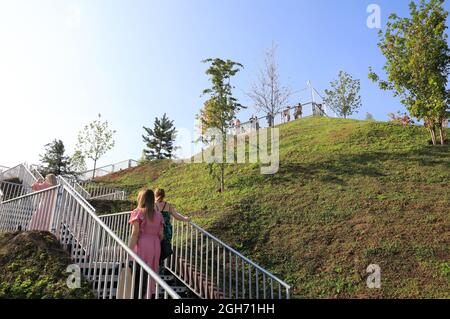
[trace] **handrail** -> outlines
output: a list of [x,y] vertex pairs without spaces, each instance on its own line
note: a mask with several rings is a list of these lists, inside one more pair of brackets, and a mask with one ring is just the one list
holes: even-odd
[[89,209],[94,211],[95,213],[95,208],[88,202],[86,198],[85,198],[75,190],[73,186],[63,177],[62,176],[58,176],[59,180],[66,186],[71,189],[77,198],[82,201],[85,205],[89,207]]
[[[209,280],[208,269],[210,274],[216,274],[216,278],[208,283],[208,285],[214,285],[217,278],[217,283],[221,282],[221,287],[217,287],[217,289],[223,288],[223,294],[226,288],[229,296],[242,297],[246,298],[246,291],[236,287],[231,290],[231,286],[236,285],[239,280],[239,285],[243,285],[244,277],[240,278],[231,278],[231,255],[237,266],[237,260],[243,269],[238,271],[243,275],[244,271],[244,264],[248,267],[249,275],[251,277],[252,270],[257,279],[248,277],[248,280],[254,284],[258,290],[258,280],[263,280],[259,289],[265,287],[267,280],[275,282],[279,285],[279,297],[282,297],[281,286],[285,291],[284,295],[290,299],[290,294],[291,286],[286,283],[276,276],[249,259],[222,241],[193,222],[183,223],[179,232],[178,221],[173,224],[173,238],[172,242],[175,258],[171,257],[168,261],[170,265],[167,269],[176,277],[183,282],[194,292],[201,297],[212,297],[206,293],[204,289],[198,287],[204,284],[192,283],[192,276],[187,274],[187,267],[191,270],[195,267],[197,272],[197,259],[198,253],[200,253],[199,262],[201,264],[200,271],[202,273],[202,266],[207,279]],[[98,216],[118,234],[127,240],[131,234],[126,216],[132,212],[121,212],[119,213]],[[222,253],[223,265],[219,265],[219,257],[214,261],[216,253],[219,255],[219,246]],[[185,265],[181,266],[183,258],[190,266]],[[201,244],[199,247],[196,239],[201,238]],[[252,287],[250,283],[249,290],[250,298]],[[264,291],[259,296],[267,297]],[[206,250],[206,258],[200,255],[204,254],[204,250]],[[219,279],[219,271],[224,280]],[[253,295],[258,298],[258,291]],[[216,248],[209,247],[213,244]],[[225,259],[228,259],[228,263],[225,263]],[[225,277],[227,277],[227,283],[225,283]],[[190,245],[188,238],[190,235]],[[184,272],[180,269],[184,267]],[[271,293],[273,296],[273,286]]]
[[35,195],[49,191],[53,190],[59,187],[58,185],[41,190],[37,191],[35,191],[32,193],[27,194],[8,200],[1,203],[2,204],[6,204],[17,200],[24,199],[33,195]]
[[[93,211],[90,208],[86,207],[84,202],[80,202],[88,212],[93,219],[102,227],[104,231],[114,239],[134,260],[138,262],[139,266],[140,266],[153,277],[152,279],[154,280],[175,299],[180,299],[179,295],[164,281],[154,271],[132,250],[99,218],[95,212],[95,208]],[[73,196],[79,198],[80,196],[72,189],[64,185],[64,189]]]
[[[139,162],[133,159],[128,159],[126,160],[107,165],[102,166],[94,169],[87,170],[79,174],[80,176],[87,177],[86,179],[88,180],[92,178],[93,177],[88,175],[91,175],[95,170],[95,173],[102,171],[103,171],[104,174],[102,176],[119,171],[123,169],[126,169],[137,166]],[[118,170],[116,168],[121,165],[122,165],[127,163],[126,167],[127,166],[126,168],[121,168]],[[99,177],[99,176],[95,176],[95,177]],[[108,169],[110,170],[105,170]]]
[[291,286],[286,283],[260,266],[249,259],[228,245],[224,243],[224,242],[205,230],[198,225],[190,221],[189,224],[193,226],[193,227],[197,229],[205,235],[217,242],[228,250],[232,252],[238,256],[247,263],[251,265],[267,275],[281,284],[287,289],[291,289]]

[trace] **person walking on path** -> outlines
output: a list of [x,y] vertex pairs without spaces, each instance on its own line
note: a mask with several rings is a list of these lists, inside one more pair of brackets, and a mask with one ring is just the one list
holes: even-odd
[[[132,227],[132,231],[129,243],[129,247],[157,274],[159,271],[159,264],[161,249],[161,240],[163,239],[164,221],[162,214],[155,208],[155,197],[152,190],[144,189],[139,194],[137,200],[138,206],[131,214],[129,221]],[[143,273],[142,294],[147,299],[151,299],[155,292],[156,286],[154,281],[149,277],[147,273]],[[138,297],[140,282],[140,275],[141,267],[136,264],[135,284],[134,297]]]
[[[173,236],[173,228],[171,222],[172,217],[177,220],[184,222],[189,222],[191,219],[178,213],[173,205],[165,201],[165,190],[161,188],[156,188],[154,192],[155,194],[155,208],[162,214],[164,221],[164,237],[166,241],[170,244]],[[161,260],[160,267],[162,273],[164,266]]]
[[[32,216],[27,228],[29,230],[50,231],[51,215],[54,207],[54,193],[46,192],[36,196],[40,196],[39,204],[37,209]],[[48,174],[44,180],[40,179],[36,182],[31,185],[32,191],[36,192],[44,190],[57,185],[58,183],[55,174]]]

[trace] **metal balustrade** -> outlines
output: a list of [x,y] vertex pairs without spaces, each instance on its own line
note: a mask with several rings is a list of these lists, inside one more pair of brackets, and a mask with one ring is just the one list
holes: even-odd
[[32,218],[34,213],[41,212],[34,217],[33,225],[42,230],[50,230],[50,215],[54,210],[57,191],[57,186],[54,187],[22,196],[9,200],[5,201],[0,204],[0,231],[12,231],[29,229],[31,224]]
[[21,184],[13,183],[4,181],[0,181],[0,202],[19,197],[26,194],[27,192],[25,187]]
[[112,164],[104,166],[97,168],[94,170],[89,170],[82,173],[79,176],[81,180],[90,180],[110,174],[116,172],[133,167],[135,167],[138,165],[138,161],[132,159],[128,159],[130,160],[127,160]]
[[[253,299],[289,299],[291,287],[280,279],[238,252],[194,223],[186,223],[174,220],[172,245],[174,253],[166,262],[167,269],[201,298]],[[128,241],[131,234],[131,228],[128,223],[131,212],[99,216],[123,241]]]
[[4,171],[0,173],[0,181],[7,181],[14,178],[19,179],[22,183],[22,184],[28,192],[31,191],[31,187],[33,183],[37,181],[37,179],[32,172],[31,172],[26,163],[23,163]]
[[81,187],[89,194],[89,199],[112,200],[126,200],[126,191],[120,190],[110,187],[90,182],[80,182],[79,185]]
[[[92,282],[92,286],[98,298],[151,298],[150,294],[144,295],[145,286],[154,288],[155,298],[180,298],[178,294],[165,282],[110,229],[103,223],[89,204],[64,178],[59,178],[59,185],[40,191],[27,194],[0,204],[0,231],[46,229],[50,231],[65,245],[71,247],[71,252],[76,251],[76,261],[80,266],[85,277]],[[118,276],[125,267],[131,267],[131,273],[126,272],[123,283],[117,283]],[[123,289],[124,294],[118,295],[116,284],[121,284],[126,287],[131,284],[130,290]]]

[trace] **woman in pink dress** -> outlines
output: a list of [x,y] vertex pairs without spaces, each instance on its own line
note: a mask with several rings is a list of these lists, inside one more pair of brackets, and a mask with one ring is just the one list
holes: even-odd
[[[129,247],[157,274],[159,270],[159,264],[161,249],[161,241],[163,237],[164,221],[161,213],[155,210],[154,204],[155,200],[153,191],[146,189],[140,192],[138,196],[138,207],[132,213],[129,222],[132,226],[132,231],[129,243]],[[149,299],[155,292],[156,284],[149,279],[144,272],[143,281],[142,295]],[[140,274],[140,267],[137,267],[135,282],[135,297],[138,297]],[[147,290],[147,283],[149,288]]]
[[[54,198],[53,194],[43,194],[38,205],[38,207],[34,214],[33,214],[28,226],[28,230],[35,230],[50,231],[50,220],[53,206],[54,202]],[[44,180],[40,179],[32,185],[32,190],[35,192],[43,190],[57,185],[57,180],[55,174],[48,174]]]

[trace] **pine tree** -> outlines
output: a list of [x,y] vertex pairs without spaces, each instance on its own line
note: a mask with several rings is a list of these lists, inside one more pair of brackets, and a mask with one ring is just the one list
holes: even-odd
[[44,155],[40,155],[41,159],[41,165],[39,169],[42,175],[52,174],[59,175],[65,175],[72,174],[70,157],[65,155],[65,147],[62,141],[54,139],[54,141],[45,145],[46,150]]
[[157,160],[169,158],[169,159],[173,157],[174,145],[176,130],[173,124],[173,121],[169,120],[169,119],[165,113],[162,118],[155,118],[154,127],[153,129],[145,127],[143,127],[146,132],[146,135],[142,135],[143,140],[146,144],[146,149],[144,149],[144,153],[147,160]]

